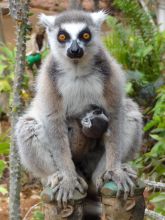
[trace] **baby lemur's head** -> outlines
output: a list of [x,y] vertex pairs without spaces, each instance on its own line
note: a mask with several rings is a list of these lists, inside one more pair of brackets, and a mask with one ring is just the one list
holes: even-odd
[[85,109],[80,118],[81,118],[82,131],[86,137],[97,139],[97,138],[101,138],[103,134],[107,131],[109,123],[109,119],[108,115],[105,110],[101,107],[94,105],[90,105]]
[[53,53],[57,59],[59,59],[79,62],[84,58],[89,59],[90,57],[95,55],[98,51],[99,46],[100,42],[99,38],[100,32],[100,27],[107,15],[102,11],[92,13],[81,11],[72,10],[74,11],[67,11],[60,14],[56,16],[47,16],[41,13],[40,19],[41,23],[46,27],[50,47]]

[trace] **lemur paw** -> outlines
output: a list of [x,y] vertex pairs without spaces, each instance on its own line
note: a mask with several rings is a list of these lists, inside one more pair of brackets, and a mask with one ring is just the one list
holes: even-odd
[[137,177],[135,172],[132,168],[128,166],[122,165],[122,168],[118,168],[113,170],[107,170],[102,176],[97,179],[97,183],[96,184],[99,190],[104,184],[105,183],[110,181],[114,181],[116,184],[118,188],[117,195],[115,196],[120,197],[122,191],[123,193],[124,191],[124,199],[126,200],[130,194],[132,197],[134,194],[135,183],[136,177]]
[[128,195],[129,195],[133,196],[134,192],[135,184],[134,180],[135,180],[134,176],[132,175],[132,171],[131,173],[126,171],[126,169],[119,168],[114,170],[109,170],[105,172],[103,176],[104,182],[106,182],[110,180],[114,181],[117,185],[118,188],[117,195],[115,196],[120,197],[122,190],[124,193],[124,197],[125,201],[128,197]]
[[53,192],[56,194],[56,198],[57,202],[60,207],[63,205],[65,207],[67,204],[68,200],[69,200],[73,199],[74,191],[76,190],[80,191],[80,193],[84,194],[86,191],[88,187],[87,184],[83,178],[77,175],[78,176],[74,175],[60,174],[59,171],[48,178],[48,184],[53,188]]

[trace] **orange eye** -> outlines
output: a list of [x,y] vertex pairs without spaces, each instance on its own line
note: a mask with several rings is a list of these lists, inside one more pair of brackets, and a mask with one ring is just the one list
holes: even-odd
[[66,36],[64,34],[60,34],[58,37],[58,40],[62,42],[64,42],[66,40]]
[[89,33],[84,33],[83,36],[84,41],[85,40],[89,40],[91,36],[90,35]]

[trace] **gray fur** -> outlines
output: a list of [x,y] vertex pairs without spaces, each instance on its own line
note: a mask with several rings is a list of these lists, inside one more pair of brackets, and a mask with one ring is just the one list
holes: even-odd
[[54,25],[59,27],[62,25],[60,24],[69,23],[73,23],[71,22],[78,23],[84,23],[88,26],[93,26],[95,25],[90,16],[90,14],[80,10],[76,11],[78,10],[69,10],[71,11],[61,13],[57,18]]
[[[133,159],[141,144],[142,132],[142,118],[137,105],[132,100],[127,99],[124,91],[125,81],[124,72],[118,63],[106,52],[99,39],[99,33],[95,32],[91,26],[92,38],[88,45],[83,45],[84,55],[81,59],[72,60],[66,56],[65,44],[62,48],[57,40],[58,27],[54,26],[54,29],[47,29],[51,49],[51,53],[44,62],[42,66],[36,82],[36,94],[28,110],[18,121],[16,128],[16,136],[20,155],[23,165],[36,176],[44,179],[52,186],[57,194],[57,201],[67,202],[68,198],[72,198],[74,190],[77,189],[82,192],[86,191],[87,186],[79,172],[79,168],[77,164],[82,163],[83,160],[88,161],[82,156],[81,151],[85,150],[86,158],[89,158],[89,165],[92,169],[86,166],[85,170],[91,170],[89,177],[91,178],[95,187],[99,187],[105,182],[112,180],[116,182],[119,188],[123,188],[127,195],[133,188],[133,179],[136,175],[130,168],[121,164],[129,159]],[[95,157],[97,147],[94,141],[91,149],[88,149],[89,143],[88,139],[84,139],[85,144],[80,147],[74,144],[68,130],[69,123],[67,119],[76,117],[82,113],[87,106],[91,104],[102,107],[107,112],[110,119],[108,131],[104,134],[99,152],[102,152]],[[81,21],[90,26],[94,21],[91,20],[90,13],[76,11],[72,12],[66,12],[56,17],[55,21],[57,26],[66,21],[77,24]],[[77,154],[81,161],[73,161],[73,153],[75,159]],[[78,143],[82,143],[81,141],[83,137],[80,130],[80,138]],[[101,13],[100,24],[101,24],[103,17]],[[103,153],[103,160],[99,159]],[[78,138],[78,135],[73,136]]]

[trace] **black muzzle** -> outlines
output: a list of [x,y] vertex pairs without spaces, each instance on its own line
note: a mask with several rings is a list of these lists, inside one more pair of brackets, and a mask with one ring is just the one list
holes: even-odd
[[81,58],[82,57],[84,53],[83,50],[79,45],[76,40],[74,40],[71,45],[69,49],[68,47],[67,54],[67,56],[71,58],[72,59]]

